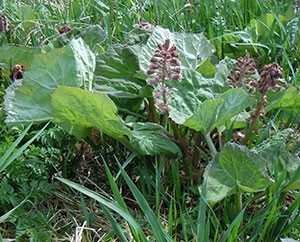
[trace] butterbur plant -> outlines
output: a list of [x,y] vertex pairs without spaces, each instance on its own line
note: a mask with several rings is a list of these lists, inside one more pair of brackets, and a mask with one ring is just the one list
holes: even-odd
[[6,16],[2,14],[0,17],[0,32],[7,32],[8,30],[8,24]]
[[142,22],[144,23],[136,24],[135,23],[134,28],[144,30],[150,30],[154,28],[155,27],[151,24],[147,22]]
[[147,84],[153,86],[154,90],[153,92],[155,100],[155,107],[159,110],[164,114],[164,117],[161,125],[165,126],[167,117],[170,110],[168,99],[168,93],[175,89],[171,89],[166,86],[166,82],[170,80],[174,80],[181,81],[182,78],[181,73],[181,64],[178,57],[177,49],[175,45],[170,46],[170,39],[166,39],[163,44],[158,44],[158,48],[154,51],[154,55],[151,57],[150,61],[151,63],[149,68],[146,72],[147,75],[155,75],[147,79]]
[[267,103],[267,92],[270,90],[277,91],[275,90],[279,90],[281,91],[286,89],[284,87],[279,85],[278,83],[283,84],[287,84],[285,80],[282,77],[282,69],[278,63],[273,62],[273,63],[264,66],[264,70],[260,73],[260,78],[257,83],[257,91],[260,95],[260,99],[258,103],[251,116],[250,122],[250,126],[247,132],[243,141],[244,146],[248,143],[250,137],[254,130],[260,116],[264,116],[265,114],[264,107]]
[[26,70],[26,67],[22,64],[16,64],[11,72],[10,77],[12,81],[19,80],[19,79],[23,79],[23,74]]
[[265,115],[264,107],[267,103],[267,92],[270,90],[276,91],[277,90],[283,91],[286,89],[278,84],[286,84],[286,81],[282,77],[282,69],[278,63],[272,63],[264,66],[264,70],[260,74],[260,79],[257,81],[250,76],[256,74],[256,64],[253,58],[252,59],[248,53],[245,57],[241,57],[237,59],[236,65],[231,73],[228,77],[228,84],[235,88],[246,87],[247,91],[257,92],[260,98],[255,106],[251,115],[250,121],[250,125],[244,138],[243,143],[245,145],[247,144],[254,130],[259,118],[260,117]]
[[228,77],[228,79],[227,83],[231,86],[235,88],[243,87],[244,86],[249,90],[254,90],[256,85],[257,84],[255,79],[250,76],[256,74],[256,64],[253,58],[250,58],[250,54],[248,54],[244,57],[241,57],[237,59],[236,65],[231,73]]

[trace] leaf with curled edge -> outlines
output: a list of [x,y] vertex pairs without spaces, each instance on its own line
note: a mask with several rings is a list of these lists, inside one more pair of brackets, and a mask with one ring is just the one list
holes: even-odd
[[51,103],[51,94],[54,93],[58,86],[66,86],[81,87],[89,90],[91,86],[95,64],[95,56],[84,43],[82,39],[74,39],[66,46],[62,48],[53,50],[49,52],[36,55],[29,70],[24,73],[23,80],[19,80],[10,85],[6,90],[5,106],[6,114],[6,122],[9,126],[14,125],[36,122],[41,122],[53,119]]
[[205,101],[199,105],[197,110],[183,125],[201,132],[205,135],[211,132],[214,128],[219,127],[236,115],[244,111],[244,109],[252,105],[255,101],[254,99],[250,98],[244,90],[240,89],[230,89],[215,99]]
[[84,137],[91,128],[97,128],[106,134],[118,140],[122,141],[126,140],[126,135],[130,135],[130,131],[126,126],[122,119],[117,114],[117,108],[112,100],[107,95],[103,93],[89,92],[76,87],[58,87],[52,96],[52,110],[54,118],[53,122],[57,123],[70,133],[80,138]]
[[248,149],[247,147],[232,143],[227,143],[221,152],[216,155],[206,169],[204,175],[206,190],[206,199],[210,202],[215,203],[221,200],[237,191],[252,192],[252,193],[262,191],[266,189],[269,186],[270,182],[266,172],[266,168],[265,159],[257,153]]
[[105,52],[98,56],[96,60],[95,79],[94,90],[119,98],[135,98],[147,96],[151,95],[150,87],[146,85],[145,80],[138,79],[135,75],[139,70],[139,60],[134,48],[117,44],[112,46]]
[[153,55],[155,49],[157,49],[157,43],[164,43],[166,39],[170,39],[172,45],[174,44],[177,48],[177,49],[181,63],[183,69],[188,68],[194,70],[210,57],[215,50],[214,46],[212,45],[202,33],[196,34],[171,32],[167,29],[156,27],[148,39],[146,45],[142,46],[139,51],[139,55],[140,63],[141,70],[145,72],[150,66],[150,59]]
[[132,125],[133,131],[132,129],[132,134],[130,137],[130,141],[133,147],[133,148],[137,150],[139,154],[146,155],[163,155],[169,157],[177,157],[181,156],[181,152],[178,146],[166,136],[167,132],[162,126],[154,123],[133,123]]

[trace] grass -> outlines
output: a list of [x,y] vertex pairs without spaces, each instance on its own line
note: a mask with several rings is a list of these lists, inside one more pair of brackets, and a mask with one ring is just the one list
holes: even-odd
[[[133,154],[126,153],[121,145],[107,137],[101,135],[99,144],[90,140],[78,141],[52,126],[33,144],[38,147],[58,147],[59,153],[55,163],[45,177],[41,178],[32,193],[22,194],[22,183],[31,184],[38,177],[27,174],[29,178],[18,183],[10,171],[14,169],[14,155],[9,158],[9,154],[15,150],[18,155],[24,152],[36,133],[40,134],[42,129],[38,124],[32,133],[13,133],[14,129],[7,131],[3,128],[1,138],[12,137],[17,140],[2,151],[3,155],[0,161],[2,181],[6,180],[14,190],[10,192],[9,186],[2,190],[11,198],[13,193],[17,193],[13,201],[0,200],[0,221],[3,225],[0,229],[0,238],[15,238],[19,241],[56,241],[231,241],[278,241],[282,237],[300,240],[299,211],[300,203],[298,190],[284,191],[286,173],[277,174],[273,186],[262,192],[254,195],[247,193],[237,196],[231,196],[212,206],[205,198],[205,185],[199,190],[199,179],[187,178],[183,175],[183,160],[169,160],[163,157],[139,157]],[[64,25],[81,28],[99,24],[107,32],[107,38],[99,49],[99,54],[115,43],[122,43],[137,23],[148,22],[174,31],[192,33],[203,32],[217,49],[211,62],[215,62],[227,56],[237,58],[248,52],[254,57],[260,70],[265,63],[277,62],[283,67],[285,79],[293,86],[298,87],[300,78],[299,71],[300,42],[299,31],[300,18],[298,1],[294,0],[281,1],[245,0],[228,1],[224,0],[194,1],[172,0],[134,1],[122,0],[118,1],[96,0],[67,1],[57,0],[19,1],[7,0],[0,3],[1,14],[5,14],[9,24],[9,33],[0,33],[0,47],[8,44],[41,48],[59,36],[58,30]],[[295,119],[284,122],[282,117],[286,115],[283,111],[265,118],[265,130],[259,130],[260,140],[252,140],[258,144],[268,137],[273,129],[290,128],[294,128],[296,135],[293,153],[299,153],[299,134],[297,130],[299,126],[299,110],[295,110]],[[30,227],[29,220],[22,219],[22,213],[27,212],[35,217],[34,226]],[[28,152],[24,164],[39,159],[36,154]],[[206,166],[211,154],[201,149],[203,160],[201,165]],[[56,184],[56,188],[50,189],[48,194],[44,184]],[[9,83],[1,82],[1,96]],[[232,140],[232,130],[229,130],[227,140]],[[42,224],[43,233],[38,231],[38,224]],[[49,159],[52,152],[48,152],[43,159]],[[5,127],[2,113],[1,127]],[[293,180],[298,181],[300,176],[294,176]],[[25,136],[28,142],[20,142]],[[10,169],[4,169],[10,163]],[[19,206],[25,206],[20,210]]]

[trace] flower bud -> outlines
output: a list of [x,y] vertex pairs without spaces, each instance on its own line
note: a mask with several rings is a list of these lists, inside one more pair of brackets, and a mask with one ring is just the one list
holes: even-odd
[[155,73],[155,70],[151,69],[148,69],[146,72],[147,75],[150,75]]

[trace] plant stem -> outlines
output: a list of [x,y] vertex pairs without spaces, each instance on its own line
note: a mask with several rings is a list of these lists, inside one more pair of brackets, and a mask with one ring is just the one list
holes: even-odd
[[[166,69],[166,61],[167,61],[165,57],[163,64],[162,77],[161,81],[162,81],[163,92],[162,94],[163,98],[163,102],[166,106],[168,102],[167,101],[166,84],[166,73],[165,75]],[[167,109],[163,115],[162,121],[161,124],[164,128],[168,128],[166,127],[167,121],[167,117],[168,119],[169,113]]]
[[253,116],[252,116],[253,118],[250,123],[250,126],[247,132],[243,141],[243,145],[247,145],[248,142],[250,138],[257,123],[264,106],[266,102],[265,99],[265,94],[262,94],[262,96],[260,102],[259,102],[256,110]]
[[[239,190],[237,195],[238,201],[238,211],[239,209],[238,213],[240,213],[242,211],[243,207],[242,192],[240,191]],[[240,238],[242,242],[244,241],[244,235],[245,234],[241,233]],[[242,220],[240,227],[240,230],[243,226],[243,222]]]
[[158,123],[157,113],[156,112],[155,101],[153,97],[149,97],[148,99],[147,97],[148,103],[148,109],[149,121],[154,123]]
[[209,148],[213,155],[213,157],[218,153],[215,147],[215,146],[212,141],[210,135],[210,133],[209,133],[205,135],[205,139]]
[[242,194],[243,193],[239,191],[238,194],[238,206],[239,212],[241,212],[243,208]]

